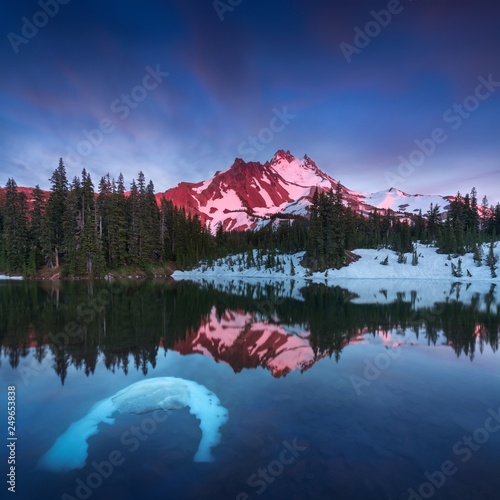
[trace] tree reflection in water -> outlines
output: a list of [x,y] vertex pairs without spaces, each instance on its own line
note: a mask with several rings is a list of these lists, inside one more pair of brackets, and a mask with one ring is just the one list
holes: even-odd
[[458,356],[465,355],[471,359],[488,344],[494,352],[498,349],[499,318],[497,312],[497,292],[493,284],[486,293],[476,294],[467,302],[460,301],[460,286],[452,285],[446,297],[429,307],[418,307],[418,295],[415,291],[401,292],[392,303],[353,303],[354,294],[343,288],[314,284],[300,289],[301,300],[297,300],[297,290],[278,281],[275,285],[234,281],[221,285],[149,280],[141,282],[118,283],[78,281],[57,283],[24,281],[0,282],[0,336],[4,355],[15,369],[22,358],[32,357],[35,365],[49,361],[63,384],[71,364],[90,376],[100,361],[110,370],[128,372],[131,367],[147,375],[149,367],[155,367],[159,350],[174,350],[182,354],[201,353],[228,364],[236,371],[264,366],[277,378],[295,370],[305,371],[324,356],[334,357],[338,361],[344,348],[368,335],[389,335],[404,342],[406,333],[412,332],[417,339],[430,345],[449,344]]

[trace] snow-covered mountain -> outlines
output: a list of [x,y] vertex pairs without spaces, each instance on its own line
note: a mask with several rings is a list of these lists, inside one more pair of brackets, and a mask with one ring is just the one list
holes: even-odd
[[432,203],[434,206],[439,205],[441,213],[448,207],[454,196],[425,195],[419,194],[411,195],[395,188],[390,189],[369,194],[365,193],[363,195],[364,203],[368,206],[380,209],[389,209],[395,212],[417,214],[421,211],[424,216],[429,209]]
[[[256,227],[269,221],[270,217],[280,217],[284,218],[307,214],[312,197],[316,188],[327,191],[336,189],[338,182],[320,169],[307,155],[300,159],[296,158],[288,151],[279,150],[270,161],[263,164],[256,162],[245,162],[238,157],[230,168],[218,172],[210,179],[197,183],[182,182],[175,187],[157,195],[171,201],[177,206],[184,206],[192,215],[197,214],[203,222],[210,223],[213,230],[220,221],[226,230],[242,230]],[[438,204],[443,211],[448,205],[451,197],[416,195],[410,195],[394,188],[374,193],[357,192],[342,186],[343,201],[354,210],[368,213],[376,209],[388,209],[402,213],[416,213],[420,210],[425,214],[431,203]]]
[[229,365],[236,373],[246,369],[261,367],[269,370],[274,377],[282,377],[293,371],[298,370],[302,372],[308,369],[327,354],[315,354],[309,342],[309,334],[300,325],[288,326],[279,323],[273,324],[260,318],[259,315],[237,310],[226,310],[222,316],[214,308],[199,329],[188,333],[185,339],[177,341],[172,349],[184,355],[195,354],[202,354]]

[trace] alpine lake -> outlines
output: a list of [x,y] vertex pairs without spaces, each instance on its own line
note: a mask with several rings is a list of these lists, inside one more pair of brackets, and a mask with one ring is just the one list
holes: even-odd
[[[332,286],[286,280],[242,281],[236,279],[221,282],[156,280],[118,282],[98,281],[0,281],[1,395],[3,418],[2,498],[9,498],[9,467],[15,467],[15,495],[11,498],[44,500],[229,499],[343,499],[497,499],[500,494],[500,418],[499,287],[489,282],[346,280]],[[188,406],[173,402],[170,409],[151,407],[147,389],[136,412],[116,411],[112,417],[95,423],[89,436],[75,424],[75,443],[67,442],[59,471],[44,467],[41,459],[73,423],[92,418],[91,408],[135,383],[159,377],[171,377],[200,384],[218,398],[228,417],[219,428],[220,439],[211,449],[213,461],[194,460],[204,431]],[[15,399],[15,416],[8,421],[8,401]]]

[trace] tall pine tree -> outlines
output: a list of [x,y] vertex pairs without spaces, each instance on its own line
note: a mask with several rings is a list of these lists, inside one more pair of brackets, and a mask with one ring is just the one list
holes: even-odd
[[58,166],[53,173],[50,179],[52,185],[51,192],[48,199],[46,209],[46,216],[44,221],[42,246],[46,257],[47,263],[52,267],[59,267],[61,257],[63,256],[65,248],[64,220],[66,219],[66,200],[68,193],[68,184],[65,167],[61,158]]

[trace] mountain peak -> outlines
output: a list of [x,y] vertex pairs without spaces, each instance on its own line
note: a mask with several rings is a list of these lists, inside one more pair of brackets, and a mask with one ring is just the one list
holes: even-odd
[[393,195],[405,197],[416,196],[421,196],[419,195],[411,195],[397,188],[393,187],[391,187],[388,191],[388,193],[392,193]]
[[313,160],[306,154],[305,154],[303,158],[303,163],[306,168],[311,168],[317,170],[319,170],[317,166]]
[[[246,165],[246,162],[241,158],[237,157],[234,161],[232,167],[233,168],[239,168]],[[220,173],[220,171],[219,170],[216,174]]]
[[290,152],[291,151],[287,150],[280,149],[275,153],[271,162],[272,164],[275,163],[279,162],[281,160],[285,160],[289,163],[290,163],[296,159]]

